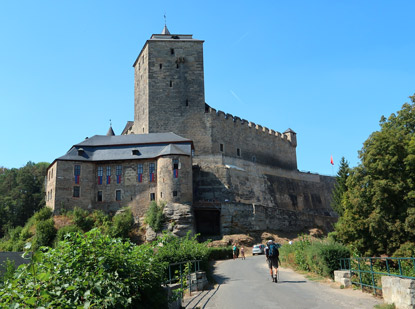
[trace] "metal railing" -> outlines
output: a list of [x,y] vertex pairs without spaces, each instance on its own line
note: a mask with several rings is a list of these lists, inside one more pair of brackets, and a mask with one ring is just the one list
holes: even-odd
[[[341,270],[346,270],[350,271],[351,284],[360,285],[360,288],[367,287],[373,289],[373,293],[376,294],[376,290],[381,292],[382,288],[379,284],[382,276],[393,276],[402,278],[415,279],[415,258],[413,257],[398,258],[390,257],[363,257],[359,258],[344,258],[340,259],[340,266]],[[360,281],[353,281],[353,279],[358,279]]]
[[176,283],[183,280],[181,280],[184,274],[185,268],[186,270],[186,265],[191,264],[188,268],[192,273],[192,269],[195,273],[196,272],[200,270],[200,264],[201,260],[193,260],[189,261],[174,263],[169,264],[168,269],[168,277],[169,279],[164,283],[167,284]]

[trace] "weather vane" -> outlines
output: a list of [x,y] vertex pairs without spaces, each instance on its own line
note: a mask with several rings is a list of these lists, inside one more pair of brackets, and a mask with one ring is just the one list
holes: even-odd
[[166,13],[164,13],[164,17],[165,25],[166,27]]
[[110,127],[112,127],[112,123],[111,119],[109,119],[110,125]]

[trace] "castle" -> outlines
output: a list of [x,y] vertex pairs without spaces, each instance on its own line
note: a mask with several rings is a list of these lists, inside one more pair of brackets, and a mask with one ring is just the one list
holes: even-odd
[[[282,133],[214,109],[205,102],[204,89],[203,41],[194,39],[192,35],[171,34],[165,26],[161,34],[153,34],[145,44],[133,65],[135,77],[134,88],[134,121],[128,121],[121,135],[115,136],[111,127],[106,136],[94,136],[72,147],[67,154],[55,160],[48,169],[46,204],[56,212],[78,206],[87,209],[102,209],[106,211],[114,211],[129,205],[138,221],[144,214],[152,200],[166,202],[171,216],[181,204],[189,218],[186,228],[207,235],[213,235],[269,229],[300,230],[309,227],[319,227],[329,231],[337,216],[330,206],[331,192],[335,180],[331,177],[299,172],[297,168],[296,149],[297,145],[296,134],[291,128]],[[181,229],[174,223],[175,229]]]

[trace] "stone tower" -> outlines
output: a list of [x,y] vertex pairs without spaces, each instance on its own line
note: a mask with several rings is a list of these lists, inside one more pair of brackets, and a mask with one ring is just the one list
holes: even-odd
[[201,144],[209,144],[206,134],[207,130],[204,117],[205,108],[204,87],[203,46],[204,41],[193,39],[192,35],[171,35],[165,25],[162,34],[153,34],[145,44],[133,65],[135,73],[135,85],[134,94],[135,98],[134,111],[134,123],[129,133],[142,134],[148,133],[173,132],[193,140],[197,144],[196,151],[202,148]]

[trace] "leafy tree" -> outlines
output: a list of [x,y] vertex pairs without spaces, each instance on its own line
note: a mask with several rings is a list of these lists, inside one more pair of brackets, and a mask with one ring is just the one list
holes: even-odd
[[150,226],[155,232],[157,232],[161,231],[163,223],[164,223],[165,219],[163,212],[164,207],[165,205],[161,203],[159,206],[155,201],[152,201],[148,210],[145,215],[145,219],[144,222]]
[[342,157],[340,163],[339,171],[338,171],[336,179],[336,183],[333,192],[333,199],[331,203],[332,208],[340,215],[338,216],[342,216],[344,211],[342,203],[344,195],[347,190],[346,182],[350,172],[349,164],[347,160],[346,161],[344,157]]
[[2,168],[0,171],[0,237],[4,235],[10,227],[23,226],[28,219],[37,211],[43,207],[45,203],[45,196],[44,183],[46,174],[46,170],[49,165],[48,163],[38,163],[28,162],[25,166],[19,169],[10,169]]
[[344,207],[344,213],[336,225],[337,238],[343,242],[350,245],[357,253],[371,256],[383,254],[392,255],[403,243],[415,241],[415,104],[415,96],[411,96],[411,104],[405,103],[397,114],[393,114],[387,119],[382,116],[380,123],[380,130],[371,134],[364,144],[359,156],[361,163],[352,170],[347,180],[347,186],[348,190],[345,194]]

